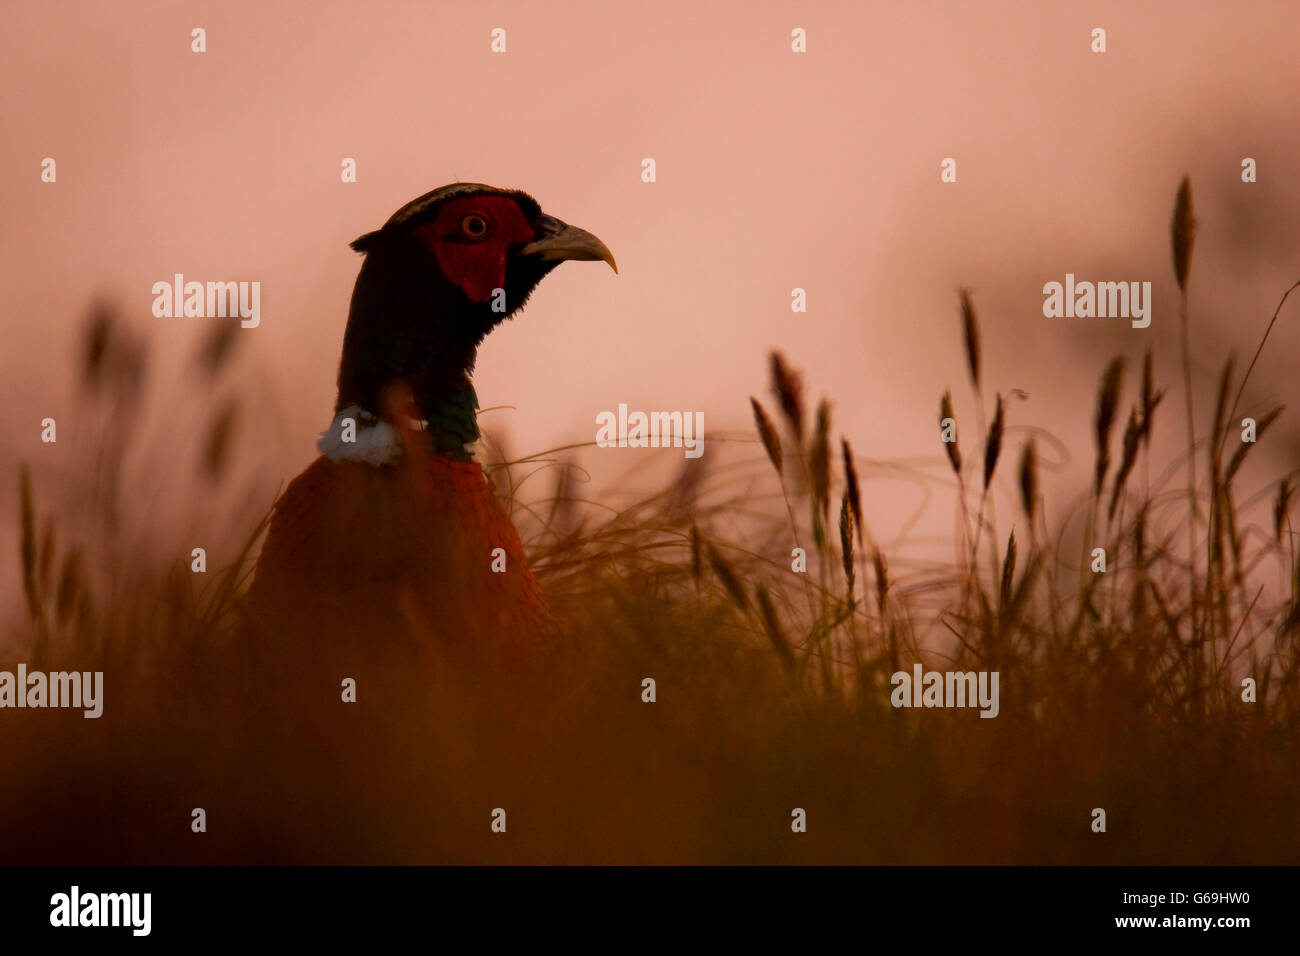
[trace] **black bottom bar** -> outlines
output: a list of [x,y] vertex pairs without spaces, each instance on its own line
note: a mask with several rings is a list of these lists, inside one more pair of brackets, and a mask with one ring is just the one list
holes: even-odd
[[[286,939],[297,942],[396,941],[407,938],[497,946],[506,942],[587,941],[607,947],[640,939],[655,945],[715,939],[731,948],[740,941],[808,943],[822,936],[856,939],[869,946],[885,940],[993,942],[1131,937],[1137,945],[1209,939],[1229,944],[1286,930],[1295,871],[1283,868],[1160,867],[1146,868],[1019,867],[991,868],[762,868],[296,867],[88,868],[13,868],[0,872],[0,913],[7,941],[32,937],[97,945],[115,938],[132,944],[149,939],[173,943]],[[75,885],[78,922],[117,922],[118,926],[71,926]]]

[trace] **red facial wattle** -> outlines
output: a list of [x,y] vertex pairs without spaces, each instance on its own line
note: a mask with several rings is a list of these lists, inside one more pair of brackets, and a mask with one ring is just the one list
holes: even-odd
[[[417,229],[416,233],[435,253],[442,274],[461,289],[470,301],[477,303],[489,302],[497,288],[505,288],[507,255],[511,246],[532,241],[535,233],[517,204],[510,197],[488,195],[447,201],[433,222]],[[466,217],[479,216],[488,226],[481,238],[464,229]]]

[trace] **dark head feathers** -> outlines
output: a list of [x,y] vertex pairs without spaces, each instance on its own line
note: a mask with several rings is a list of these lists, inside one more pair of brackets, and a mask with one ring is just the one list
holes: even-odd
[[351,242],[350,247],[355,251],[361,253],[367,253],[373,248],[380,236],[382,229],[364,234]]
[[540,204],[524,191],[499,188],[477,183],[453,183],[433,190],[405,204],[392,215],[382,228],[365,234],[350,243],[350,247],[356,252],[367,253],[376,247],[381,239],[436,218],[439,207],[445,200],[479,194],[510,196],[519,205],[526,219],[531,223],[541,214]]

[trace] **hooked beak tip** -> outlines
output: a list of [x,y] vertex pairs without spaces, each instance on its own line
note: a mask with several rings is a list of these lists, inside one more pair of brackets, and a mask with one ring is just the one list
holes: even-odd
[[590,232],[548,216],[544,218],[540,228],[543,235],[522,249],[523,255],[536,255],[543,261],[604,261],[618,274],[618,266],[612,253],[602,241]]

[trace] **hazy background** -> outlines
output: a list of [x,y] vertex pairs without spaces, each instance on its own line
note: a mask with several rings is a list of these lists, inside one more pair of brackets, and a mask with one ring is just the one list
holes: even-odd
[[[620,276],[592,264],[566,265],[546,281],[524,314],[486,341],[474,380],[483,406],[514,405],[483,417],[522,453],[594,438],[596,412],[617,408],[704,410],[707,435],[750,435],[749,394],[766,394],[766,351],[778,346],[834,404],[836,426],[864,457],[938,463],[937,398],[951,385],[961,422],[975,424],[957,322],[957,287],[971,286],[983,328],[986,390],[1030,394],[1010,408],[1010,424],[1047,426],[1085,461],[1097,378],[1108,355],[1154,347],[1160,379],[1172,385],[1178,372],[1177,301],[1167,238],[1176,185],[1189,172],[1200,226],[1191,277],[1199,411],[1205,427],[1217,369],[1231,347],[1247,361],[1282,291],[1300,276],[1296,40],[1300,9],[1294,2],[1259,3],[692,3],[257,3],[5,4],[0,38],[0,258],[4,455],[0,476],[3,600],[15,598],[16,461],[30,461],[45,505],[73,474],[79,412],[74,354],[90,301],[109,301],[155,348],[149,379],[162,442],[139,462],[141,515],[217,510],[233,489],[194,492],[164,451],[205,425],[204,412],[175,399],[195,386],[186,361],[215,319],[154,319],[151,285],[181,271],[187,279],[261,281],[262,326],[237,333],[241,363],[218,384],[220,394],[243,396],[238,474],[271,492],[313,458],[315,436],[330,420],[340,342],[359,259],[346,245],[417,194],[457,179],[528,189],[549,212],[596,232],[618,256]],[[1119,320],[1045,320],[1041,287],[1070,271],[1081,279],[1153,281],[1155,318],[1146,331]],[[1243,412],[1296,400],[1300,319],[1292,302],[1272,337]],[[867,516],[886,541],[924,499],[917,485],[867,472]],[[1296,418],[1287,414],[1255,487],[1296,465]],[[677,469],[682,451],[588,453],[595,480],[642,457]],[[951,502],[931,502],[917,538],[951,529]],[[58,418],[60,444],[41,445],[39,420]],[[1160,413],[1171,427],[1181,421],[1181,395],[1173,394]],[[1259,183],[1240,183],[1240,160],[1257,159]],[[489,52],[491,28],[507,29],[508,53]],[[340,183],[341,158],[356,158],[359,182]],[[808,53],[790,52],[791,28],[808,30]],[[1090,53],[1090,30],[1107,29],[1108,53]],[[939,162],[957,159],[958,183],[941,184]],[[190,53],[190,30],[207,29],[207,53]],[[808,313],[790,312],[792,288],[807,289]],[[40,182],[44,156],[57,159],[58,183]],[[640,181],[642,158],[657,160],[658,183]]]

